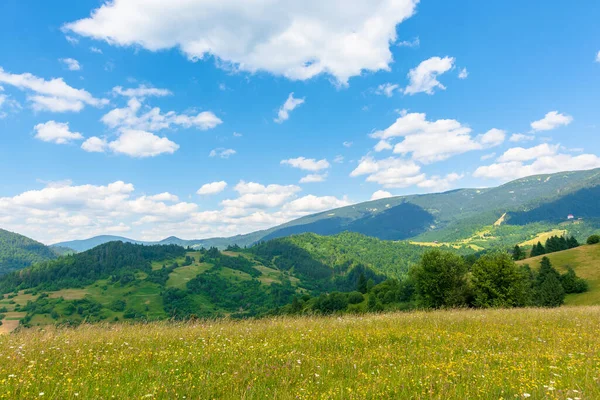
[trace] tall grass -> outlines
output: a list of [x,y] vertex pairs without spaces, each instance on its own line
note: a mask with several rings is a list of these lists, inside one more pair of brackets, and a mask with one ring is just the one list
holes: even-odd
[[183,324],[160,323],[129,325],[84,326],[74,329],[25,330],[0,337],[0,398],[107,399],[163,398],[168,399],[226,398],[231,399],[310,399],[325,398],[348,399],[501,399],[529,398],[533,399],[600,398],[600,307],[547,309],[439,311],[357,316],[284,318],[237,322],[224,321]]

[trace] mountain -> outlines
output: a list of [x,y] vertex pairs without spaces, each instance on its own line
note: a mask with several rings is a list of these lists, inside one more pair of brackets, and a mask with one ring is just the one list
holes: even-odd
[[[360,203],[303,217],[269,229],[227,238],[210,238],[199,240],[187,240],[171,237],[158,242],[145,242],[114,236],[101,236],[85,240],[59,243],[55,245],[70,248],[77,251],[84,251],[112,240],[141,244],[177,244],[185,247],[208,248],[213,246],[223,249],[229,245],[248,246],[262,241],[304,233],[313,233],[321,235],[334,235],[345,231],[354,232],[385,240],[408,240],[428,246],[441,244],[478,249],[514,244],[534,237],[538,234],[558,227],[581,238],[600,227],[600,169],[584,171],[566,172],[522,178],[497,187],[474,189],[461,189],[440,193],[394,197]],[[574,215],[573,221],[568,219],[568,215]]]
[[56,258],[57,254],[48,247],[32,239],[15,233],[0,229],[0,275],[11,271],[24,268],[34,263]]

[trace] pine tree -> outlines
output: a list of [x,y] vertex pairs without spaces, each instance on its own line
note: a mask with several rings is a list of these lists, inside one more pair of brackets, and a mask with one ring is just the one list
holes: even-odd
[[572,236],[567,239],[567,245],[569,249],[579,247],[580,244],[579,243],[575,237]]
[[367,280],[363,272],[362,274],[362,271],[359,277],[357,285],[357,289],[360,293],[364,294],[367,293]]
[[516,245],[515,246],[513,252],[513,259],[516,261],[523,259],[525,255],[520,246]]
[[291,312],[294,314],[299,313],[302,309],[302,305],[297,296],[294,296],[292,301],[291,308]]
[[537,247],[537,251],[538,255],[541,255],[546,254],[546,250],[542,244],[540,243],[542,242],[538,242]]
[[548,274],[541,284],[539,288],[538,295],[538,301],[540,306],[547,307],[558,307],[564,303],[565,291],[559,279],[553,274]]

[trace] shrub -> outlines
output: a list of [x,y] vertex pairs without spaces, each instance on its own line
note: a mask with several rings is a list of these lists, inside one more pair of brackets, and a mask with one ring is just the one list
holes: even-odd
[[594,234],[596,235],[590,235],[592,236],[588,237],[587,242],[588,245],[591,245],[600,243],[600,235]]
[[364,300],[364,298],[363,294],[357,291],[349,293],[348,298],[348,303],[351,304],[358,304],[363,302]]

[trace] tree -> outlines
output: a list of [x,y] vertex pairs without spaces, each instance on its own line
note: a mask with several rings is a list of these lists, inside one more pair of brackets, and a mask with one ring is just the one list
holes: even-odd
[[539,305],[546,307],[558,307],[564,303],[565,292],[563,287],[561,283],[557,277],[553,274],[548,274],[539,287],[538,296]]
[[545,254],[546,252],[546,251],[543,245],[538,241],[537,245],[534,245],[531,252],[531,257],[533,257]]
[[519,245],[515,245],[513,252],[513,259],[516,261],[521,260],[525,258],[525,254]]
[[600,235],[594,234],[596,235],[590,235],[592,236],[588,237],[587,242],[588,245],[591,245],[600,243]]
[[528,288],[529,284],[527,276],[520,270],[508,254],[496,253],[497,254],[488,255],[481,257],[471,270],[472,276],[471,282],[473,289],[474,305],[478,307],[514,307],[527,305],[528,299]]
[[450,307],[454,307],[466,305],[466,301],[468,289],[466,282],[466,267],[463,259],[457,255],[435,249],[426,252],[423,256],[421,262],[410,270],[410,276],[414,284],[419,300],[423,306],[433,308]]
[[368,311],[374,312],[381,311],[383,310],[383,306],[379,301],[378,303],[377,296],[373,293],[369,293],[369,298],[367,303],[367,307]]
[[579,247],[580,244],[579,243],[575,237],[572,236],[567,239],[567,246],[569,249]]
[[359,277],[357,285],[357,289],[360,293],[364,294],[367,293],[367,280],[363,272],[362,274],[362,271]]
[[577,276],[573,268],[569,266],[565,274],[561,275],[560,280],[564,289],[566,294],[577,293],[582,293],[588,291],[588,286],[587,281]]
[[298,313],[302,310],[302,304],[299,300],[297,296],[294,296],[292,301],[291,308],[291,312],[295,314]]

